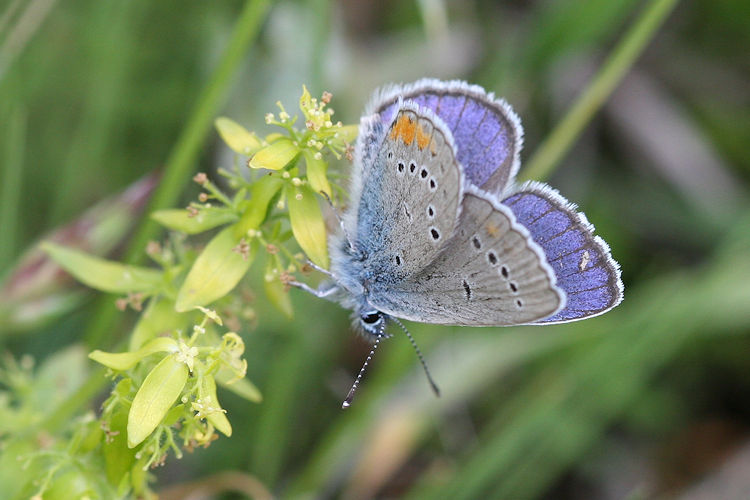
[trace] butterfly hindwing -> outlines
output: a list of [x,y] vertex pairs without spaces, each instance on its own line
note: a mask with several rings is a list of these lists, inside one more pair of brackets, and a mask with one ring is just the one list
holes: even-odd
[[540,183],[528,183],[503,201],[513,212],[520,223],[527,228],[535,242],[543,249],[549,264],[556,274],[557,284],[566,294],[566,306],[554,315],[540,320],[539,323],[558,323],[582,319],[604,313],[617,305],[622,300],[623,288],[618,264],[612,259],[609,248],[604,241],[593,233],[594,228],[576,208],[550,187]]
[[542,249],[531,240],[528,231],[516,222],[511,210],[493,200],[489,195],[469,186],[463,200],[459,224],[454,235],[434,261],[418,274],[393,286],[385,293],[372,295],[370,300],[373,305],[390,314],[412,320],[430,323],[482,326],[497,326],[529,323],[554,314],[564,304],[564,295],[555,285],[555,276],[545,259]]

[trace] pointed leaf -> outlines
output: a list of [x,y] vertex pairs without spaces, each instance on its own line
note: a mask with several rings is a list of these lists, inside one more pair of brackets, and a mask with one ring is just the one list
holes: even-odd
[[127,370],[133,367],[142,359],[151,354],[158,352],[177,352],[177,343],[174,339],[166,337],[159,337],[152,340],[139,349],[133,352],[111,353],[95,350],[89,354],[89,358],[105,366],[114,370],[121,371]]
[[326,229],[321,210],[314,192],[307,185],[295,186],[289,182],[285,188],[293,234],[301,248],[314,263],[324,268],[328,268],[328,257],[326,237]]
[[292,161],[299,153],[299,147],[286,137],[283,137],[257,152],[248,162],[248,166],[252,168],[262,168],[272,170],[278,170],[284,167]]
[[209,208],[205,208],[198,211],[198,215],[190,216],[188,210],[182,209],[167,209],[155,211],[151,214],[151,218],[163,226],[169,229],[183,232],[187,234],[197,234],[237,220],[237,215],[227,209]]
[[240,238],[235,237],[235,227],[229,226],[216,235],[197,258],[178,293],[175,308],[178,312],[183,312],[198,306],[204,306],[224,296],[234,288],[247,271],[253,259],[255,246],[251,245],[250,253],[246,259],[235,250],[240,242]]
[[249,156],[261,148],[262,144],[258,137],[231,119],[224,117],[220,117],[215,120],[215,125],[220,135],[226,144],[234,151],[243,155]]
[[127,441],[127,424],[128,416],[126,407],[120,406],[111,415],[107,423],[109,434],[102,447],[102,451],[104,458],[106,475],[111,484],[117,484],[132,466],[135,461],[135,454],[128,448]]
[[138,445],[151,434],[161,422],[182,391],[187,380],[188,374],[188,367],[183,363],[176,360],[175,356],[170,354],[160,361],[147,376],[134,398],[128,416],[127,432],[128,446],[132,448]]
[[312,189],[317,193],[323,192],[329,196],[329,198],[332,197],[332,190],[326,175],[328,164],[322,157],[320,159],[316,159],[314,155],[319,154],[309,149],[304,149],[303,153],[306,165],[306,172],[307,178]]
[[250,190],[250,199],[246,208],[240,220],[236,225],[236,229],[235,236],[239,237],[243,236],[251,229],[257,229],[264,221],[268,212],[268,208],[269,204],[279,191],[284,183],[281,178],[267,175],[253,183]]
[[203,375],[199,388],[199,397],[204,408],[205,418],[218,430],[228,437],[232,435],[232,427],[218,401],[216,390],[216,383],[213,375]]
[[56,262],[81,282],[93,288],[103,291],[113,293],[145,292],[157,290],[163,283],[162,272],[157,270],[143,267],[123,264],[103,259],[49,242],[44,242],[41,247]]

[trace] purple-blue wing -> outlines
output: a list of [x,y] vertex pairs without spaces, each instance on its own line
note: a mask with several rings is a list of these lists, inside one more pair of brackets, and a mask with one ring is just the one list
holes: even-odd
[[612,258],[608,245],[599,237],[593,234],[594,229],[582,213],[577,212],[576,208],[549,186],[539,183],[528,183],[503,201],[513,212],[519,222],[527,228],[535,242],[544,250],[548,262],[556,274],[557,284],[566,294],[566,306],[554,315],[538,321],[538,323],[562,323],[599,315],[611,309],[621,302],[623,295],[619,266]]
[[500,194],[512,183],[518,170],[523,131],[518,117],[504,100],[496,99],[492,93],[486,93],[481,87],[461,81],[444,82],[432,79],[423,79],[411,84],[385,87],[376,92],[366,110],[365,115],[379,113],[383,126],[389,126],[400,100],[413,102],[432,111],[445,123],[452,134],[457,150],[457,158],[463,167],[466,178],[473,185],[489,193]]

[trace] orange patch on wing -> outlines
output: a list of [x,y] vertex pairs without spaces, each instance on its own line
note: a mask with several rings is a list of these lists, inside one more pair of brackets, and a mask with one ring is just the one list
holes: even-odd
[[395,140],[400,138],[407,146],[412,144],[412,142],[416,139],[418,148],[422,150],[430,143],[431,137],[425,133],[421,126],[413,121],[411,117],[404,114],[402,114],[394,125],[391,131],[390,137]]

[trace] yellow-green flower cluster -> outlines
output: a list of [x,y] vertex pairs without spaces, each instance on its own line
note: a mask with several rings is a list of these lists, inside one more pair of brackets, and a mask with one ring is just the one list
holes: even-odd
[[[217,382],[223,385],[238,384],[242,387],[239,392],[249,399],[258,401],[260,396],[256,389],[244,378],[248,363],[243,359],[244,343],[236,333],[229,332],[219,336],[216,327],[221,325],[221,319],[214,310],[198,307],[203,313],[203,319],[193,326],[190,337],[185,337],[177,329],[169,335],[152,338],[136,349],[121,353],[93,352],[88,356],[123,377],[105,404],[102,419],[113,432],[123,431],[122,454],[132,460],[132,465],[146,469],[160,464],[168,450],[172,449],[178,457],[181,453],[174,434],[176,427],[184,448],[210,444],[216,430],[228,436],[233,432],[231,426],[217,398]],[[139,451],[133,456],[126,451],[136,447]]]
[[[293,236],[310,260],[323,267],[328,266],[325,224],[316,194],[322,194],[330,199],[334,198],[334,190],[328,176],[328,163],[325,156],[328,152],[338,159],[349,150],[357,132],[357,126],[345,126],[339,121],[333,122],[334,110],[328,106],[332,97],[330,93],[324,92],[320,99],[312,97],[305,86],[299,102],[299,108],[304,118],[304,128],[295,127],[299,117],[290,115],[281,102],[277,102],[279,114],[269,113],[265,116],[266,123],[283,129],[283,133],[270,133],[262,140],[255,134],[226,118],[220,118],[216,123],[220,134],[229,147],[238,153],[249,157],[247,165],[252,169],[264,169],[272,172],[249,187],[250,199],[247,209],[241,217],[234,234],[249,238],[260,238],[264,247],[278,242],[269,241],[260,226],[272,210],[287,210]],[[283,265],[284,253],[283,248],[280,256],[276,256],[266,275],[281,276],[288,266]],[[268,202],[273,200],[275,204],[269,208]],[[288,309],[279,303],[281,310]]]

